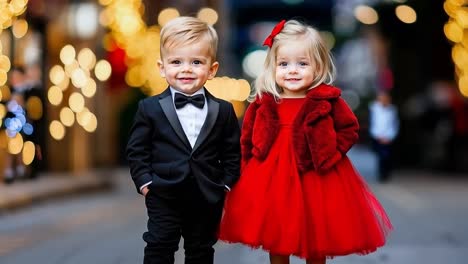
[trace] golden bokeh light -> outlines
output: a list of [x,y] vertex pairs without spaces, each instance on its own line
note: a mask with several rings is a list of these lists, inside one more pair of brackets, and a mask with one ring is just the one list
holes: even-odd
[[232,104],[237,118],[241,118],[244,114],[245,112],[246,106],[244,102],[245,101],[231,101]]
[[24,13],[26,9],[26,6],[28,1],[26,0],[11,0],[9,5],[9,9],[10,9],[12,14],[16,16],[18,16]]
[[70,80],[68,76],[65,76],[65,78],[63,78],[62,82],[56,85],[63,91],[64,91],[68,89],[70,82]]
[[64,65],[66,65],[71,64],[74,60],[75,62],[76,51],[74,47],[72,45],[68,44],[63,47],[60,52],[60,59]]
[[7,81],[7,72],[2,69],[0,69],[0,85],[3,86]]
[[364,24],[368,24],[369,25],[374,24],[378,22],[379,18],[377,11],[373,8],[369,6],[363,5],[358,5],[354,10],[354,14],[357,20]]
[[110,26],[113,22],[113,18],[110,13],[109,10],[102,10],[99,16],[99,23],[103,26]]
[[8,138],[7,148],[9,153],[14,154],[19,154],[21,151],[23,147],[23,138],[21,134],[17,132],[13,138]]
[[209,8],[203,8],[201,9],[200,9],[197,15],[198,18],[203,21],[211,25],[214,25],[218,20],[218,14],[215,9]]
[[49,128],[49,132],[52,137],[56,140],[61,140],[64,138],[65,134],[65,129],[64,125],[60,122],[56,120],[53,120],[50,124]]
[[72,83],[75,87],[80,88],[87,84],[88,80],[88,75],[86,71],[81,68],[77,68],[72,72],[71,79]]
[[246,80],[242,79],[235,79],[224,76],[222,77],[217,77],[211,80],[207,81],[205,86],[209,91],[211,93],[216,97],[229,101],[237,100],[238,101],[243,101],[247,99],[250,93],[250,84]]
[[459,80],[458,84],[460,92],[463,96],[468,97],[468,77],[466,76],[462,76]]
[[127,70],[125,77],[125,79],[128,84],[133,87],[140,87],[144,85],[145,81],[145,79],[142,73],[141,67],[139,65],[135,65]]
[[37,96],[30,96],[26,102],[26,111],[29,118],[33,120],[38,120],[42,118],[43,114],[43,105],[41,99]]
[[92,133],[93,131],[94,133],[97,128],[98,123],[97,120],[96,116],[93,113],[89,112],[88,113],[87,119],[88,119],[86,123],[83,127],[86,131]]
[[166,8],[159,13],[158,18],[158,23],[160,26],[164,26],[167,22],[175,18],[180,16],[180,14],[178,10],[174,8]]
[[452,49],[452,59],[454,62],[458,67],[463,69],[468,68],[468,51],[463,45],[459,44],[455,44]]
[[92,117],[92,115],[88,108],[84,108],[82,111],[76,114],[76,117],[78,124],[82,126],[82,127],[87,126],[90,121]]
[[455,78],[458,79],[457,83],[460,94],[468,98],[468,76],[467,78],[468,70],[468,34],[464,34],[468,29],[468,10],[466,10],[465,1],[463,0],[446,0],[443,5],[445,12],[449,15],[449,19],[444,26],[443,30],[447,39],[453,42],[452,53],[452,59],[455,65]]
[[10,100],[11,96],[11,92],[9,87],[5,85],[4,85],[0,87],[1,100],[6,101]]
[[0,55],[0,69],[6,72],[8,72],[9,71],[11,67],[11,63],[9,57],[4,55]]
[[417,15],[415,10],[411,7],[407,5],[400,5],[396,7],[395,12],[396,16],[403,22],[408,24],[415,23],[417,19]]
[[78,113],[82,111],[85,105],[85,101],[83,96],[79,93],[77,92],[75,92],[71,94],[69,98],[69,105],[72,110],[76,113]]
[[99,0],[99,3],[104,6],[110,5],[113,1],[114,0]]
[[35,157],[35,151],[36,153],[35,145],[34,143],[30,141],[26,141],[24,144],[22,154],[23,163],[26,165],[27,165],[31,164]]
[[463,28],[461,28],[459,24],[452,20],[453,21],[448,21],[444,26],[444,32],[447,38],[453,42],[457,42],[456,43],[461,41],[463,37]]
[[48,91],[48,98],[49,102],[53,105],[58,105],[62,102],[63,98],[63,94],[62,89],[56,86],[51,86]]
[[6,116],[7,110],[5,105],[4,104],[0,104],[0,120],[4,118]]
[[78,62],[77,60],[73,60],[71,63],[67,64],[64,66],[65,72],[67,76],[68,77],[72,76],[73,72],[80,67]]
[[93,97],[95,94],[97,89],[97,85],[93,78],[89,78],[87,84],[85,85],[81,88],[81,93],[82,91],[83,95],[89,98]]
[[3,27],[4,29],[8,28],[12,25],[12,21],[13,21],[11,17],[9,17],[5,19],[0,27]]
[[71,127],[75,122],[75,115],[73,111],[69,108],[67,107],[65,107],[61,109],[60,114],[60,120],[62,124],[68,127]]
[[65,72],[62,66],[58,65],[55,65],[50,69],[49,76],[51,82],[56,85],[60,84],[65,78],[66,77]]
[[28,30],[28,24],[26,20],[22,19],[17,19],[19,20],[14,21],[12,25],[12,32],[15,38],[21,38],[26,35],[26,34]]
[[99,60],[96,64],[95,71],[95,75],[98,80],[102,81],[106,81],[110,76],[112,72],[112,68],[109,62],[105,60]]
[[468,28],[468,11],[464,9],[460,8],[459,8],[456,13],[455,15],[455,19],[459,25],[463,28]]
[[78,61],[80,66],[85,69],[89,70],[93,68],[95,68],[94,67],[96,63],[96,57],[94,53],[91,49],[87,48],[85,48],[81,50],[78,55]]

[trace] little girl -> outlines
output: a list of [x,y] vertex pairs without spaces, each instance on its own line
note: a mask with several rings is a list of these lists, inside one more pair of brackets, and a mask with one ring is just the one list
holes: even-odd
[[308,264],[326,263],[326,258],[354,253],[365,254],[372,252],[385,244],[385,238],[392,226],[384,210],[345,154],[358,140],[358,120],[340,95],[342,91],[330,85],[334,78],[335,68],[330,55],[319,34],[314,28],[293,20],[287,22],[282,20],[263,43],[269,47],[264,71],[256,81],[253,100],[245,114],[241,137],[242,155],[242,174],[238,183],[228,195],[225,205],[225,211],[220,228],[220,239],[230,243],[239,242],[254,248],[262,248],[270,253],[270,263],[289,263],[289,256],[293,255],[306,259]]

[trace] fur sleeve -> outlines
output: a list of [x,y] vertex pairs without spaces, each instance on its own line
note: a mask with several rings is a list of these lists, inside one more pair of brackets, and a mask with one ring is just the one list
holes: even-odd
[[359,125],[356,117],[345,101],[341,98],[337,98],[333,105],[332,116],[334,121],[334,125],[336,132],[336,136],[337,148],[343,155],[347,153],[352,146],[357,142],[358,138]]
[[330,116],[331,105],[328,101],[323,101],[315,108],[318,109],[306,117],[306,134],[309,148],[315,170],[320,174],[324,174],[334,166],[342,157],[341,153],[337,149],[337,134],[334,128],[334,124],[331,114]]
[[241,168],[243,168],[247,162],[252,156],[252,150],[253,146],[252,142],[252,138],[254,122],[257,108],[258,108],[258,104],[254,100],[248,107],[245,113],[242,125],[240,144],[241,142]]

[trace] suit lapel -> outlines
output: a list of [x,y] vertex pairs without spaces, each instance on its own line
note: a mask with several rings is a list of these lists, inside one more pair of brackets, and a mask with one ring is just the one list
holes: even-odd
[[207,117],[201,129],[194,146],[192,152],[193,153],[201,144],[206,138],[209,134],[212,129],[213,128],[218,116],[219,110],[219,103],[214,100],[212,95],[208,92],[206,88],[205,89],[205,93],[208,105]]
[[160,98],[159,102],[163,111],[169,122],[172,127],[178,136],[182,141],[188,148],[192,148],[184,132],[179,120],[176,112],[171,94],[170,89],[165,90],[160,96]]

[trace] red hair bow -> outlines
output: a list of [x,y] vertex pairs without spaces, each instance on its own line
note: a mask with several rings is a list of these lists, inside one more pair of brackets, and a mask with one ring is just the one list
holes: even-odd
[[284,27],[286,20],[281,20],[273,29],[271,33],[265,40],[263,44],[263,46],[267,46],[271,48],[271,45],[272,47],[274,37],[281,32]]

